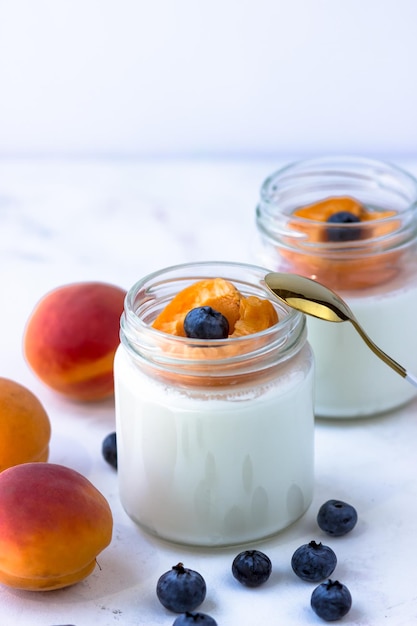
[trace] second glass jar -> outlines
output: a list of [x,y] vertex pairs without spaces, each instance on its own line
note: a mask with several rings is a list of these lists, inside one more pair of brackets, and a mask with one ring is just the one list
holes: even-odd
[[[259,260],[272,270],[300,274],[321,282],[339,293],[347,302],[365,330],[381,348],[410,371],[417,372],[417,334],[415,330],[415,313],[417,309],[417,181],[410,174],[388,163],[357,157],[330,157],[303,161],[289,165],[267,178],[261,189],[261,196],[256,213],[260,237]],[[308,334],[316,359],[316,415],[329,418],[360,417],[381,413],[405,404],[417,394],[416,389],[385,365],[372,353],[349,323],[331,323],[308,317]],[[345,223],[333,223],[327,219],[338,205],[341,210],[350,205],[363,207],[364,221],[346,219]]]

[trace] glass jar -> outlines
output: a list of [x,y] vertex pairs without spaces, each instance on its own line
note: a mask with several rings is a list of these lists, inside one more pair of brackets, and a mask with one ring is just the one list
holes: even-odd
[[[390,164],[369,159],[352,157],[329,157],[303,161],[290,165],[271,175],[262,185],[260,201],[256,211],[259,236],[259,260],[273,271],[297,273],[321,282],[339,293],[347,302],[360,323],[376,344],[411,372],[417,372],[417,341],[416,322],[417,300],[417,181],[408,173]],[[330,323],[308,317],[308,335],[316,360],[315,411],[318,416],[335,418],[368,416],[393,409],[406,403],[416,395],[416,389],[384,364],[369,350],[350,323]],[[318,219],[318,214],[310,208],[318,202],[337,200],[340,204],[340,198],[353,199],[366,209],[368,220],[354,223],[332,223]]]
[[230,545],[257,540],[273,534],[292,523],[303,514],[311,502],[313,487],[313,355],[306,338],[305,317],[273,301],[280,321],[266,330],[246,336],[213,340],[191,339],[164,333],[152,327],[153,320],[178,292],[199,280],[218,277],[228,280],[245,296],[254,295],[264,299],[271,298],[263,280],[266,270],[250,265],[212,262],[180,265],[158,271],[137,282],[128,292],[121,321],[121,341],[114,363],[119,487],[121,501],[128,515],[144,529],[162,538],[180,543],[204,546]]

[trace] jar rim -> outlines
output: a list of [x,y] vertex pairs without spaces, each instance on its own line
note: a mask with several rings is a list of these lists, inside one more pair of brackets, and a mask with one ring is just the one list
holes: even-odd
[[[276,361],[277,351],[282,361],[299,351],[306,341],[306,327],[305,316],[275,299],[268,289],[264,279],[269,270],[253,264],[221,261],[203,261],[175,265],[155,271],[145,276],[135,283],[128,291],[125,298],[125,307],[121,319],[121,342],[135,359],[152,363],[153,367],[183,374],[183,368],[193,369],[192,375],[197,377],[206,376],[209,370],[215,368],[211,373],[213,378],[224,376],[226,370],[245,372],[251,370],[255,362],[266,368]],[[168,334],[152,327],[150,322],[155,313],[158,293],[166,294],[166,287],[175,295],[175,277],[182,283],[191,283],[207,277],[220,277],[230,281],[240,290],[243,284],[245,289],[253,288],[265,298],[272,302],[279,315],[278,323],[266,329],[250,335],[209,340],[191,338]],[[201,349],[205,350],[204,356],[196,357]],[[243,269],[244,277],[240,279],[236,278]],[[211,357],[207,356],[207,349],[211,349]]]
[[[354,179],[375,181],[377,175],[380,181],[386,183],[393,182],[393,176],[399,177],[397,182],[408,186],[410,195],[409,204],[413,207],[417,206],[417,178],[404,169],[390,162],[371,158],[351,155],[337,155],[335,156],[324,156],[294,161],[277,170],[268,176],[261,185],[260,194],[262,203],[270,206],[277,190],[277,178],[281,183],[282,187],[291,187],[291,181],[301,173],[308,181],[308,177],[328,176],[330,180],[338,176]],[[299,187],[299,181],[296,186]]]
[[[365,256],[404,245],[417,235],[417,180],[412,174],[391,163],[359,156],[326,156],[292,162],[268,176],[261,186],[260,199],[257,209],[257,225],[260,231],[273,242],[277,240],[290,248],[304,248],[315,254],[345,255],[352,252]],[[326,229],[333,232],[342,230],[345,234],[358,227],[356,223],[331,224],[293,214],[296,209],[332,197],[349,196],[365,205],[396,210],[396,214],[361,222],[361,237],[356,240],[350,237],[340,241],[322,239],[309,241],[308,229]],[[375,226],[381,226],[375,235]]]

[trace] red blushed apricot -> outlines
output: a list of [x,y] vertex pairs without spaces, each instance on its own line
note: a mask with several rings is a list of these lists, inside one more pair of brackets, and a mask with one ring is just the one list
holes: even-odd
[[9,468],[0,474],[0,583],[19,589],[44,591],[66,587],[82,580],[92,572],[96,564],[96,557],[111,541],[113,525],[112,513],[106,499],[89,480],[74,470],[58,464],[44,463],[26,463]]
[[124,307],[125,290],[110,284],[98,282],[82,282],[62,286],[46,294],[37,305],[29,318],[24,334],[23,348],[26,360],[34,372],[46,385],[70,398],[88,401],[99,400],[113,395],[113,363],[115,352],[119,344],[120,317]]

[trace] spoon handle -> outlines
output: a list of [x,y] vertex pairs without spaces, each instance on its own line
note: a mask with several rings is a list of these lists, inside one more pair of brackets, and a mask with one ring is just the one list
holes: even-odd
[[356,330],[368,346],[374,353],[377,356],[384,362],[409,382],[417,388],[417,378],[407,372],[405,368],[388,355],[375,344],[370,338],[359,324],[356,319],[352,317],[350,320],[352,324]]
[[407,373],[405,377],[406,380],[416,387],[417,387],[417,378],[413,375],[409,373]]

